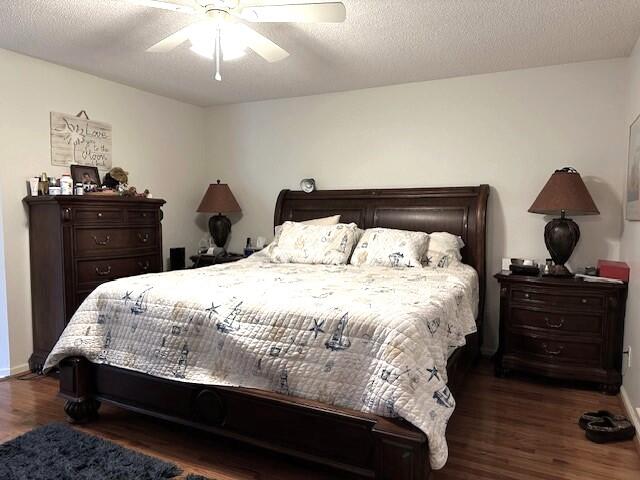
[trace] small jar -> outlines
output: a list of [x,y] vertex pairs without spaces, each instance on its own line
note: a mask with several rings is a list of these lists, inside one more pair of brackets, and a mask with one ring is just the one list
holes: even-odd
[[75,195],[84,195],[84,188],[82,183],[76,183],[75,188]]
[[73,195],[73,181],[70,175],[69,174],[65,174],[61,176],[60,181],[61,194],[64,195]]

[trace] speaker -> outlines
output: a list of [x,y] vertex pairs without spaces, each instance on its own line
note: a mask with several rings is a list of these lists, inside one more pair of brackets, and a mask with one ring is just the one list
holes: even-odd
[[172,271],[185,269],[186,255],[184,247],[178,247],[176,248],[170,248],[169,270]]

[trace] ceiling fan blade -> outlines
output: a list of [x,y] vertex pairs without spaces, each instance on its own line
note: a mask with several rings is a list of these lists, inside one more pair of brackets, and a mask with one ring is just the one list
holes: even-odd
[[279,61],[289,56],[289,53],[270,40],[246,25],[239,22],[235,27],[237,33],[245,44],[255,52],[267,61],[271,63]]
[[299,4],[277,5],[261,5],[247,6],[242,9],[240,16],[245,20],[252,22],[303,22],[326,23],[337,23],[345,21],[346,17],[346,9],[343,3],[339,2],[330,2],[326,3],[315,3]]
[[175,11],[183,13],[191,14],[195,14],[196,12],[195,8],[191,5],[188,5],[192,2],[188,1],[176,1],[176,2],[165,0],[126,0],[130,3],[136,4],[136,5],[149,7],[166,10]]
[[176,48],[189,39],[189,36],[194,25],[189,25],[164,39],[154,45],[147,50],[147,52],[156,53],[164,53],[172,50]]

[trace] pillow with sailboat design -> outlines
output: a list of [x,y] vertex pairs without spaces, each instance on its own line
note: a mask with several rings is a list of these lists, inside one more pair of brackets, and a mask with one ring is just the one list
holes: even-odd
[[423,266],[443,268],[446,268],[452,265],[456,265],[460,263],[462,258],[461,250],[464,246],[464,242],[461,237],[447,232],[433,232],[429,234],[429,241],[428,248],[422,260]]
[[382,228],[373,228],[365,230],[356,247],[351,258],[350,263],[357,266],[364,265],[370,265],[396,267],[421,267],[421,260],[428,249],[429,235],[423,232],[419,232]]
[[357,239],[357,224],[315,225],[304,224],[293,222],[285,222],[282,226],[282,230],[277,243],[270,252],[270,260],[274,263],[294,263],[339,265],[347,263]]

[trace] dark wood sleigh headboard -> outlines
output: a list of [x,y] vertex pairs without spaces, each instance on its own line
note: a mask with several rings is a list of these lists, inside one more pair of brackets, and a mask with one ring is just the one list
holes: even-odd
[[340,214],[342,223],[355,223],[362,229],[381,227],[425,232],[444,231],[461,236],[465,243],[462,253],[463,262],[474,267],[479,274],[480,296],[478,321],[482,323],[486,285],[486,220],[487,202],[490,190],[488,184],[470,187],[449,187],[392,189],[330,190],[312,192],[308,194],[299,191],[281,190],[277,200],[274,218],[274,225],[279,225],[287,221],[300,221]]

